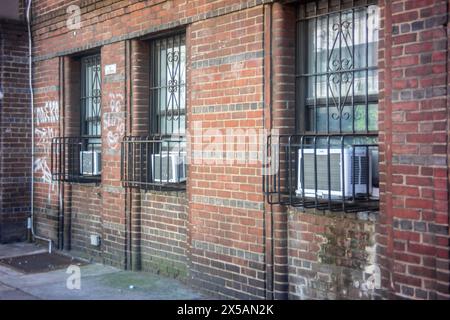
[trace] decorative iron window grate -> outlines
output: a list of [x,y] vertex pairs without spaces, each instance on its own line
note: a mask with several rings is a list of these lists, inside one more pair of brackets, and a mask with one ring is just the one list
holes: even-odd
[[319,133],[377,132],[378,92],[377,50],[379,23],[379,8],[374,5],[364,5],[347,9],[342,8],[343,0],[335,12],[321,13],[320,9],[329,1],[318,1],[299,5],[299,18],[297,24],[297,74],[296,78],[297,104],[299,109],[298,126],[298,132]]
[[85,56],[81,60],[81,97],[80,101],[81,109],[81,136],[94,140],[95,138],[100,142],[101,134],[101,74],[100,55]]
[[157,135],[169,136],[173,134],[178,135],[184,135],[186,124],[186,58],[185,35],[176,35],[156,40],[151,43],[150,56],[150,120],[150,135]]
[[272,162],[277,162],[278,169],[275,175],[267,178],[264,186],[269,203],[279,203],[335,211],[352,211],[377,210],[378,200],[378,133],[378,54],[379,10],[374,1],[340,1],[318,0],[298,4],[296,70],[296,130],[298,134],[269,138],[268,147]]
[[80,115],[80,131],[79,136],[73,137],[56,137],[52,139],[51,150],[51,166],[52,180],[56,181],[73,182],[99,182],[101,179],[101,72],[100,55],[85,56],[81,58]]
[[101,179],[101,160],[100,143],[93,141],[89,138],[81,137],[57,137],[52,139],[51,148],[51,163],[50,167],[53,181],[72,182],[99,182]]
[[148,190],[182,190],[186,188],[187,168],[186,145],[186,141],[184,137],[173,138],[155,137],[157,136],[147,137],[128,136],[123,139],[121,146],[121,156],[123,161],[121,163],[121,180],[124,187],[130,187]]
[[187,169],[186,142],[185,134],[186,130],[186,56],[185,35],[178,34],[152,41],[150,47],[150,88],[149,137],[131,136],[125,137],[121,146],[122,158],[121,179],[124,186],[151,190],[184,190],[186,186]]

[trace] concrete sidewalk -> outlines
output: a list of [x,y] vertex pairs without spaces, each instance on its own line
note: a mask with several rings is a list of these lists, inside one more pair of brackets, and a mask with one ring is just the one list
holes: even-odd
[[[66,269],[57,270],[49,272],[34,274],[23,274],[0,264],[0,300],[12,300],[47,299],[66,300],[70,299],[91,300],[97,299],[106,300],[165,300],[188,299],[208,299],[208,297],[176,280],[149,273],[124,271],[111,267],[98,264],[89,264],[81,267],[81,289],[68,289],[67,284],[70,274],[66,273]],[[46,251],[41,247],[26,243],[0,245],[0,258],[30,254]]]

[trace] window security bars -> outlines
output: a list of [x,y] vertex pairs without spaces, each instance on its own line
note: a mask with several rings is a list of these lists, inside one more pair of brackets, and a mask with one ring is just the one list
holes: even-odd
[[121,173],[121,179],[124,187],[140,188],[146,190],[184,190],[186,186],[186,174],[187,166],[185,129],[186,125],[186,56],[185,35],[176,35],[152,41],[150,48],[150,109],[149,115],[150,123],[148,137],[130,136],[124,138],[121,145],[122,160]]
[[152,42],[150,53],[150,73],[150,135],[185,135],[186,117],[186,58],[185,35],[176,35],[171,37],[156,40]]
[[74,137],[56,137],[52,139],[51,150],[51,172],[53,181],[74,182],[97,182],[101,181],[101,74],[100,55],[92,55],[81,58],[80,123],[80,136]]
[[129,136],[124,138],[121,144],[121,180],[124,187],[138,188],[146,190],[184,190],[186,186],[187,171],[186,140],[184,137],[173,138],[155,137],[145,137]]
[[100,55],[94,55],[81,58],[81,97],[80,101],[81,109],[81,136],[100,142],[101,134],[101,76]]
[[267,153],[271,166],[277,168],[276,174],[265,176],[264,192],[270,204],[279,204],[305,208],[315,208],[321,210],[345,212],[378,211],[379,189],[378,166],[378,148],[376,134],[354,134],[350,135],[340,134],[324,135],[307,134],[303,135],[290,135],[268,136]]
[[278,166],[275,174],[266,178],[264,187],[268,202],[324,210],[349,212],[378,210],[378,91],[377,50],[379,23],[379,8],[369,0],[317,0],[298,4],[297,21],[296,77],[296,134],[268,138],[267,147],[272,163]]
[[69,182],[99,182],[101,179],[101,146],[99,142],[92,142],[92,139],[81,137],[58,137],[52,139],[51,148],[51,166],[52,180],[54,181]]
[[299,6],[299,18],[297,22],[297,37],[298,41],[297,54],[296,99],[298,108],[298,132],[319,133],[377,132],[378,94],[377,50],[379,23],[379,8],[374,5],[363,5],[346,9],[342,8],[344,1],[339,2],[338,11],[327,13],[321,13],[320,9],[329,1],[318,1],[304,4]]

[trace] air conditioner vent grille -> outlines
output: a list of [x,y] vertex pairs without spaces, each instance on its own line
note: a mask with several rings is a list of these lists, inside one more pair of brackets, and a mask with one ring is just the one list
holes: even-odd
[[[328,190],[328,162],[326,154],[322,155],[317,155],[317,173],[316,175],[314,164],[314,153],[304,153],[304,168],[305,188],[315,190],[315,177],[317,177],[317,190]],[[340,172],[340,165],[330,165],[330,182],[331,190],[341,191]],[[330,154],[330,164],[340,164],[340,154]]]
[[363,174],[368,172],[369,168],[368,157],[366,156],[355,156],[355,158],[354,159],[352,155],[353,170],[351,178],[355,183],[356,184],[366,184],[367,182],[367,174]]

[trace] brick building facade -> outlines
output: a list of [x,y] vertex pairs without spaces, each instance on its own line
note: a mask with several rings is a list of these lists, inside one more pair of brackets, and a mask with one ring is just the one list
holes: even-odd
[[[429,0],[375,1],[344,0],[312,1],[155,0],[99,1],[35,0],[32,4],[33,67],[35,146],[33,211],[36,234],[50,238],[61,249],[107,264],[133,270],[146,270],[177,277],[222,298],[311,299],[367,299],[378,298],[449,299],[448,112],[448,1]],[[274,175],[267,175],[263,161],[253,161],[252,151],[278,144],[260,138],[263,131],[301,139],[327,139],[343,139],[375,135],[369,147],[377,149],[379,184],[379,210],[372,207],[351,207],[357,200],[340,202],[320,200],[292,202],[292,196],[301,197],[301,192],[290,187],[292,171],[289,161],[283,160]],[[147,179],[157,173],[148,163],[156,163],[154,147],[167,150],[167,157],[187,151],[189,160],[185,183],[163,183],[163,177]],[[17,98],[6,93],[8,74],[2,69],[2,87],[5,93],[1,113],[2,171],[10,146],[4,121],[8,96],[24,111],[29,103],[25,92]],[[5,199],[14,198],[5,184],[12,180],[2,174],[2,203],[1,238],[8,216],[26,228],[21,209],[5,211]],[[235,149],[203,148],[225,132],[231,132]],[[339,97],[333,100],[341,114],[329,113],[333,86],[339,86]],[[86,177],[81,152],[89,152],[92,178]],[[29,137],[29,117],[25,116],[22,129],[5,122]],[[328,41],[334,37],[339,43],[338,65],[331,64],[337,42]],[[356,112],[363,112],[363,129],[356,129]],[[161,138],[170,131],[170,135],[185,136],[183,142]],[[221,156],[229,152],[237,157],[230,162],[222,161]],[[101,175],[93,174],[95,161],[101,162]],[[340,127],[336,134],[330,127],[337,118]],[[29,148],[29,139],[18,140],[22,148]],[[280,149],[282,154],[291,154],[290,144]],[[350,83],[346,96],[340,92],[346,83]],[[318,72],[324,60],[327,65],[325,73]],[[357,83],[366,94],[356,94]],[[19,180],[29,184],[28,174]],[[317,129],[327,124],[326,134]],[[27,172],[27,160],[22,172]]]
[[28,79],[29,79],[28,46],[27,27],[19,13],[19,7],[14,8],[16,15],[7,15],[8,9],[6,5],[4,11],[0,17],[0,151],[0,243],[26,240],[26,221],[30,213],[31,154],[30,101]]

